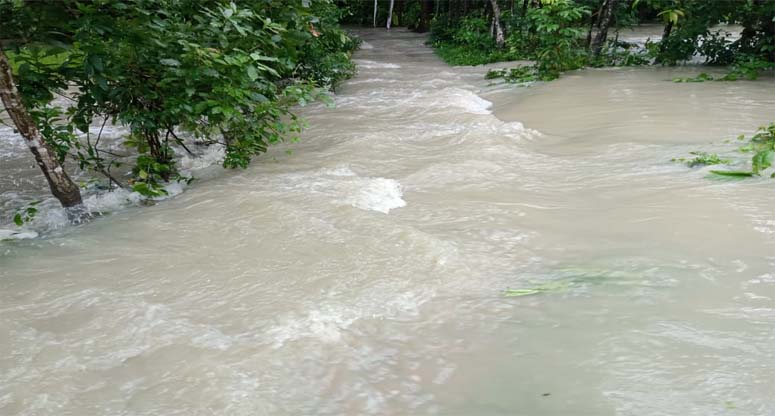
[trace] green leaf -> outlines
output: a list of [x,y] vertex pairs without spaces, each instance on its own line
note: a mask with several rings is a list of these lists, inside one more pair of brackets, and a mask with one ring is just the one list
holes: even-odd
[[712,170],[711,173],[722,176],[735,177],[750,177],[754,176],[754,172],[740,171],[726,171]]
[[165,189],[152,186],[144,182],[140,182],[136,183],[132,186],[132,190],[146,197],[156,197],[168,194]]
[[775,158],[775,151],[771,150],[766,150],[757,153],[753,156],[752,161],[753,173],[758,174],[762,171],[772,166],[773,161]]
[[13,219],[14,223],[18,226],[22,226],[24,223],[24,222],[20,213],[16,213],[16,214]]
[[169,66],[177,67],[181,65],[181,63],[177,60],[169,58],[167,59],[162,59],[161,58],[160,63],[164,65]]
[[253,60],[260,61],[276,62],[280,60],[279,59],[275,57],[265,56],[260,54],[256,52],[250,54],[250,56]]
[[90,65],[97,71],[102,72],[104,69],[103,63],[101,57],[95,55],[91,55],[88,60],[89,60]]
[[251,65],[250,64],[247,68],[247,71],[248,75],[252,81],[256,81],[258,78],[258,72],[255,66]]
[[539,288],[529,288],[527,289],[507,289],[504,293],[505,296],[510,297],[516,297],[529,296],[545,292]]

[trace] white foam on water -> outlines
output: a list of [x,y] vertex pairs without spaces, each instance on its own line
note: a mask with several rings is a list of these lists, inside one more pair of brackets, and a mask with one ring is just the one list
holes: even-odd
[[406,180],[412,187],[423,188],[437,188],[442,187],[446,188],[453,184],[465,185],[489,178],[496,177],[505,169],[496,163],[489,161],[472,159],[457,163],[443,162],[427,166],[408,176]]
[[460,84],[457,81],[448,79],[438,78],[433,78],[433,79],[426,81],[421,82],[420,85],[424,88],[438,89],[441,88]]
[[393,63],[379,62],[371,60],[359,59],[354,59],[353,61],[359,68],[370,69],[398,69],[402,66]]
[[0,229],[0,240],[13,240],[30,239],[35,238],[39,235],[37,232],[28,230],[18,230]]
[[206,147],[200,155],[191,155],[187,153],[183,154],[178,164],[182,171],[188,174],[194,171],[203,169],[222,163],[225,157],[225,146],[221,145],[211,145]]
[[375,319],[417,315],[419,307],[432,297],[433,291],[422,290],[412,291],[398,290],[403,283],[386,281],[371,289],[365,288],[360,291],[357,299],[349,305],[338,302],[327,302],[306,308],[309,312],[305,314],[291,313],[280,318],[279,323],[269,328],[262,336],[275,348],[279,348],[287,343],[304,339],[311,338],[324,343],[337,343],[341,341],[343,333],[349,329],[353,324],[362,319]]
[[340,165],[333,168],[327,168],[320,171],[326,175],[338,176],[349,177],[354,177],[358,175],[345,165]]
[[17,157],[29,151],[23,139],[18,135],[14,133],[12,129],[0,125],[0,159]]
[[354,207],[366,210],[371,210],[388,214],[391,209],[401,208],[407,206],[406,202],[402,199],[403,191],[400,183],[392,179],[380,178],[374,178],[367,183],[354,195],[347,200]]
[[[88,212],[94,215],[104,215],[129,206],[137,205],[144,198],[139,194],[126,189],[114,189],[113,191],[96,193],[89,195],[84,195],[83,204]],[[29,224],[30,227],[42,232],[60,229],[70,224],[67,213],[54,198],[48,198],[38,205],[39,213]]]
[[394,80],[382,78],[363,78],[365,79],[347,80],[347,85],[369,84],[373,83],[375,84],[396,83],[400,81]]
[[490,109],[493,106],[491,102],[482,98],[471,91],[465,89],[454,87],[445,88],[434,95],[434,100],[447,106],[457,107],[469,113],[475,114],[486,115],[492,113]]
[[365,41],[363,41],[360,46],[360,49],[369,50],[374,49],[373,45]]
[[347,205],[364,210],[380,212],[387,214],[393,209],[404,207],[408,204],[403,199],[403,189],[400,183],[393,179],[378,177],[360,177],[348,165],[338,165],[338,166],[319,169],[307,172],[282,175],[277,178],[284,182],[274,187],[285,191],[301,191],[305,195],[319,195],[327,198],[336,205]]
[[110,192],[92,195],[85,199],[84,203],[89,211],[93,213],[107,213],[128,204],[139,203],[142,197],[138,193],[122,189],[112,191]]
[[[70,224],[67,213],[53,197],[46,197],[38,206],[38,214],[25,227],[15,230],[11,229],[0,229],[0,240],[37,238],[40,233],[64,228]],[[138,206],[145,198],[140,194],[127,189],[118,188],[111,191],[97,190],[82,190],[83,203],[87,211],[94,215],[105,215],[132,206]],[[180,159],[179,164],[182,174],[192,176],[197,172],[222,162],[225,152],[224,146],[209,146],[198,158],[186,154]],[[165,195],[150,198],[155,201],[162,201],[183,193],[188,185],[184,182],[173,181],[164,185]],[[14,227],[13,224],[0,223],[4,227]],[[12,218],[0,218],[1,222]]]
[[274,348],[278,348],[285,344],[286,342],[308,337],[315,338],[323,342],[331,343],[339,341],[341,337],[341,331],[348,327],[359,318],[355,310],[344,307],[338,307],[332,310],[312,310],[306,317],[290,318],[283,324],[270,328],[267,332],[268,337],[272,340]]

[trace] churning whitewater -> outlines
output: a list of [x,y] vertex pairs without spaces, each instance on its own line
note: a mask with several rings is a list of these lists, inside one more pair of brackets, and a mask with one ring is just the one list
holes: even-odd
[[[334,109],[317,103],[299,110],[309,125],[300,142],[278,146],[249,169],[208,174],[174,197],[149,207],[130,207],[131,195],[94,196],[94,209],[112,213],[80,227],[36,226],[42,237],[0,242],[0,415],[346,415],[772,415],[775,409],[775,197],[770,180],[730,181],[708,179],[708,168],[691,169],[669,160],[700,149],[737,157],[726,140],[772,118],[774,80],[698,85],[669,83],[673,76],[691,74],[693,68],[588,70],[571,73],[549,84],[517,89],[483,80],[487,68],[454,68],[444,65],[415,33],[358,31],[365,42],[356,56],[360,74],[337,90]],[[2,169],[30,169],[25,153],[6,130],[0,148]],[[0,183],[4,207],[14,196],[41,197],[45,189],[37,178],[21,184]],[[215,148],[203,157],[184,161],[184,168],[201,171],[224,156]],[[505,297],[508,288],[530,296]]]

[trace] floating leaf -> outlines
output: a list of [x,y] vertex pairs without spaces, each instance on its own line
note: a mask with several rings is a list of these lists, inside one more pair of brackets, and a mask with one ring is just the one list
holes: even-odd
[[754,176],[754,172],[740,171],[726,171],[712,170],[711,173],[722,176],[735,177],[750,177]]
[[752,157],[753,166],[752,166],[754,174],[759,174],[761,171],[771,167],[775,158],[775,151],[771,150],[766,150],[759,152]]
[[566,276],[554,280],[537,283],[532,286],[514,289],[509,288],[504,291],[504,296],[509,297],[519,297],[530,296],[545,293],[555,293],[569,290],[576,287],[580,287],[588,285],[597,285],[613,281],[618,283],[630,276],[617,271],[599,270],[569,269],[559,271]]

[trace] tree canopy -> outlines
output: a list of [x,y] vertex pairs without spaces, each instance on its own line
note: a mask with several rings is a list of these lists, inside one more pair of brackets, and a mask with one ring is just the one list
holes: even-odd
[[[171,146],[187,147],[192,143],[225,145],[225,167],[244,167],[271,144],[286,139],[302,127],[290,108],[319,97],[321,91],[332,87],[355,72],[349,57],[358,43],[338,27],[340,10],[329,0],[249,0],[234,2],[215,0],[99,0],[87,2],[72,0],[52,2],[0,0],[2,50],[10,57],[13,76],[25,108],[60,164],[67,167],[67,161],[105,176],[110,186],[127,186],[149,197],[164,194],[164,182],[184,179],[176,167]],[[106,121],[126,126],[131,133],[122,140],[128,154],[117,155],[106,150],[99,135],[94,138],[88,126]],[[127,179],[114,173],[129,161],[131,165]],[[52,103],[56,96],[66,97],[71,103],[65,108]]]

